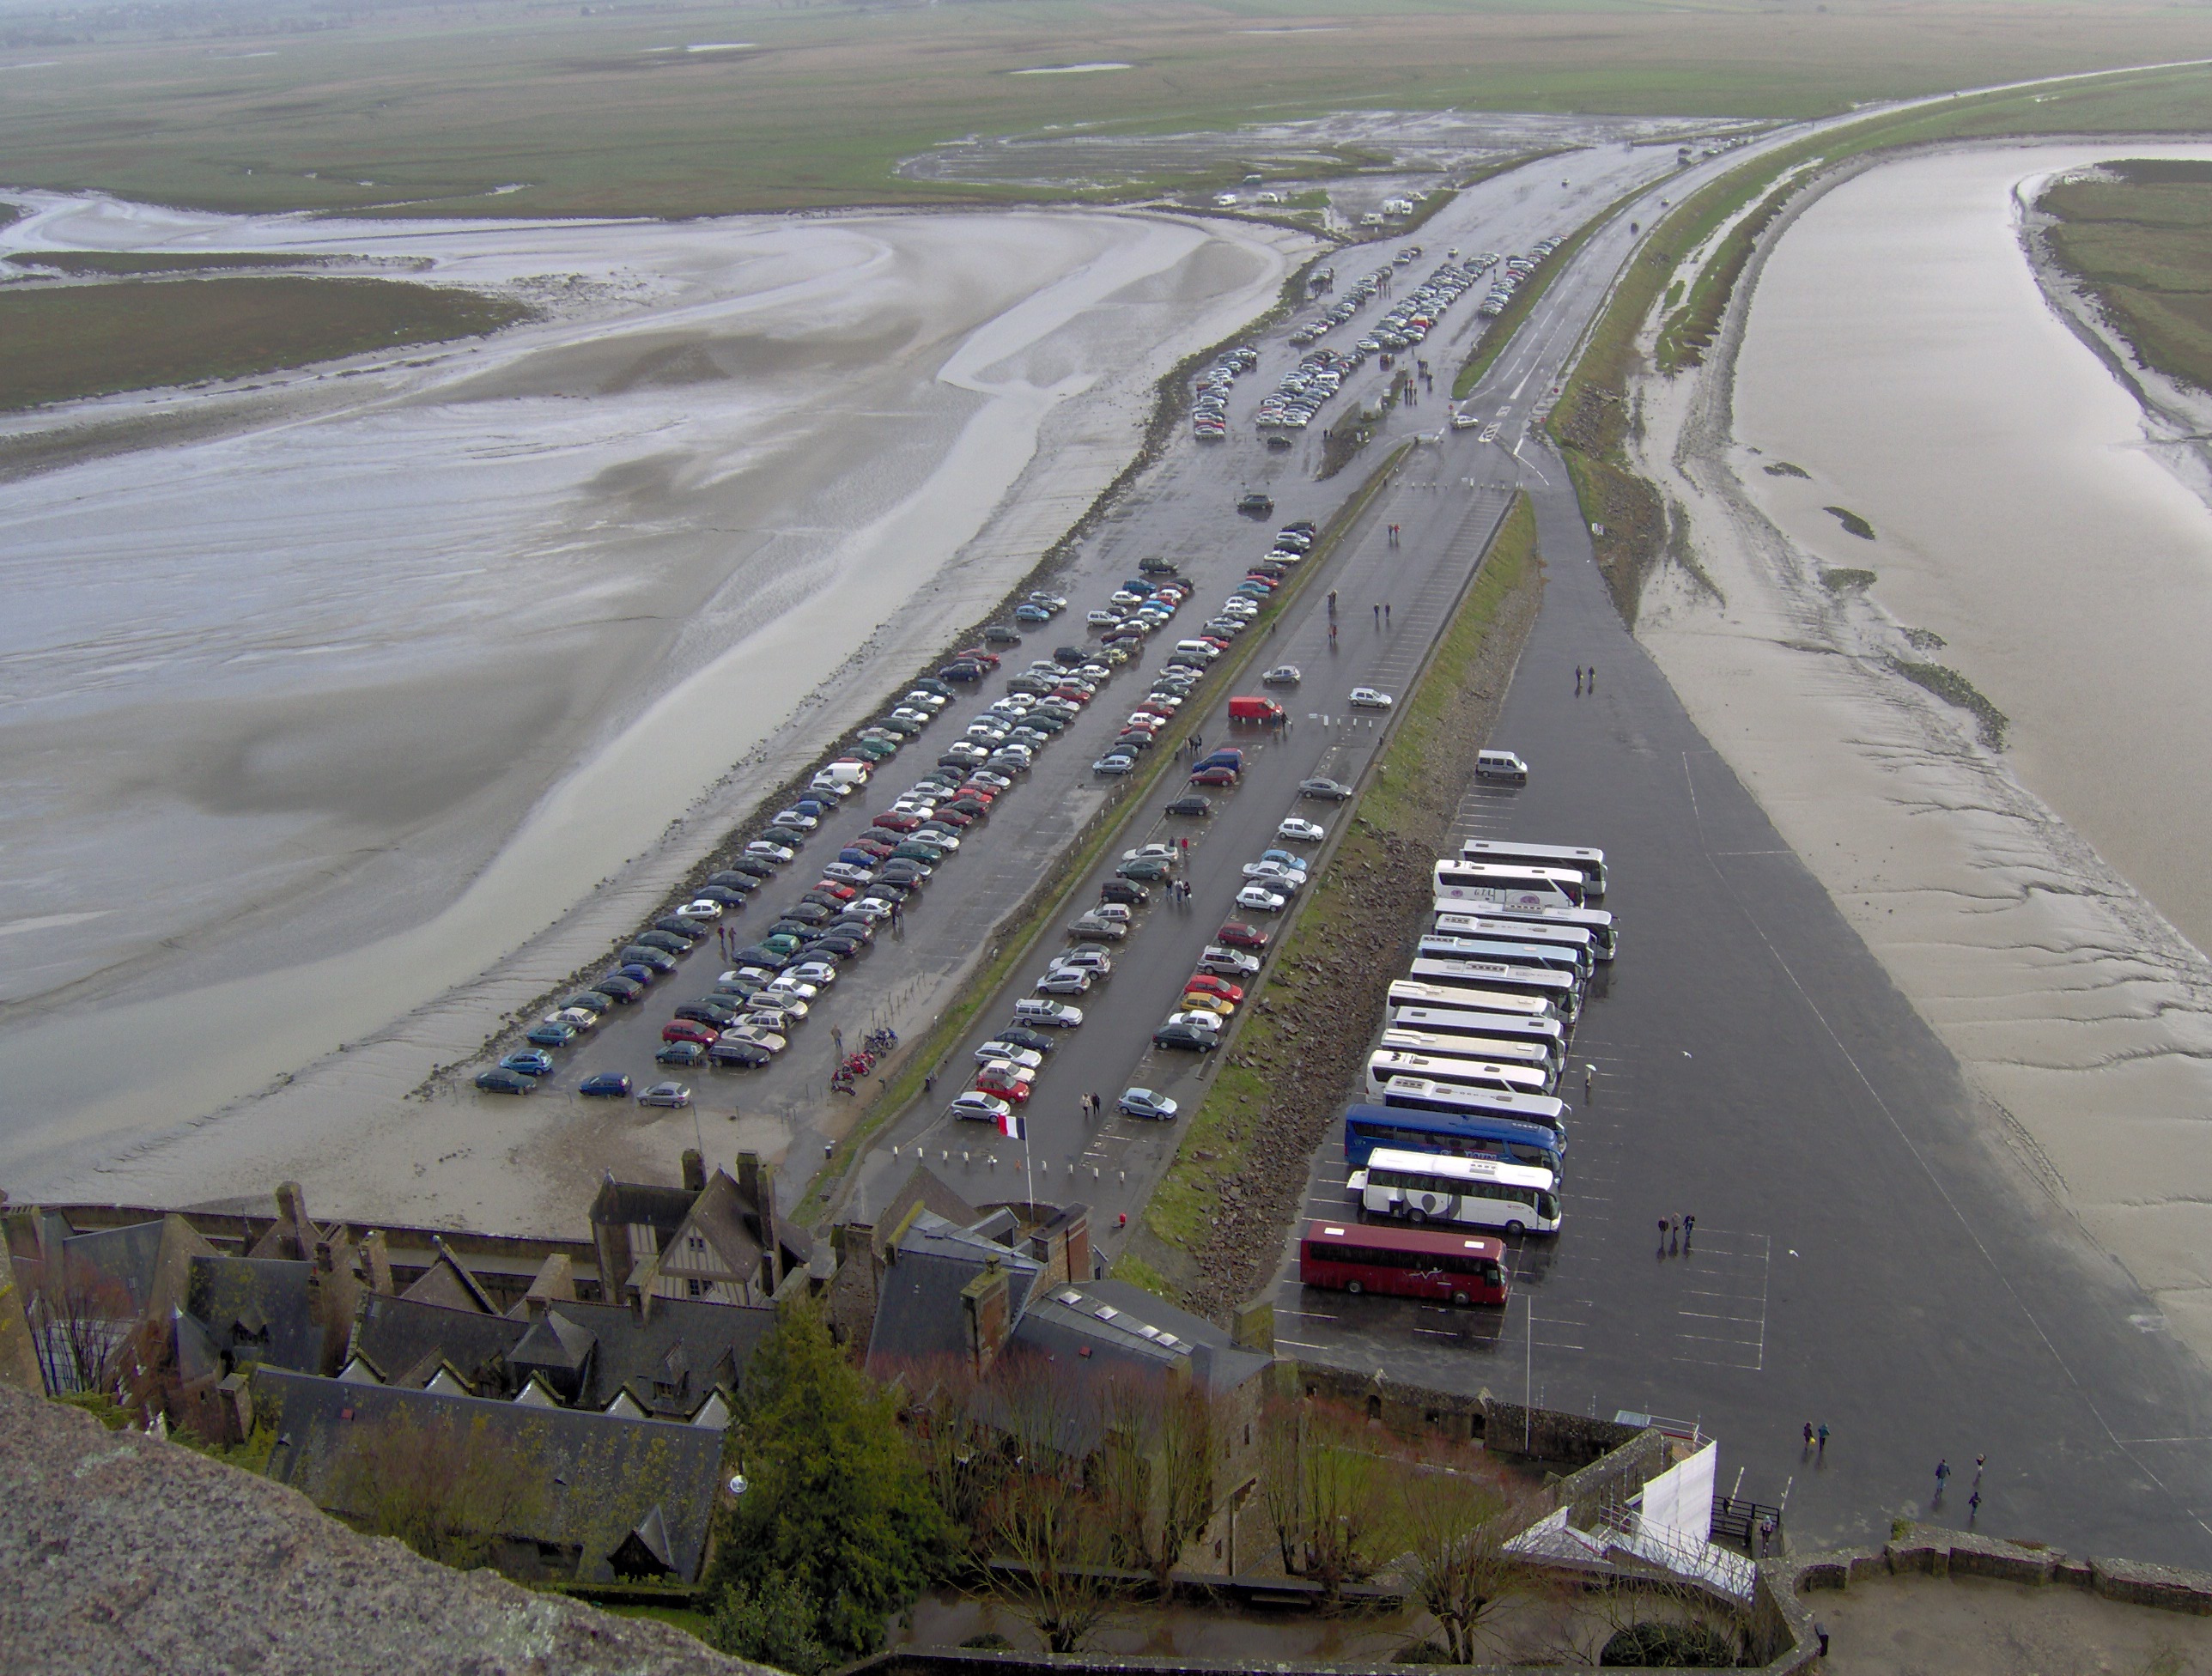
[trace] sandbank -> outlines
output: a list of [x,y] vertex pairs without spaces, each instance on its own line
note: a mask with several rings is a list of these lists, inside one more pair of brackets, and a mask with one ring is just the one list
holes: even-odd
[[[2172,427],[2145,408],[2046,305],[2018,238],[2014,185],[2094,158],[2173,151],[2118,140],[2091,145],[1964,148],[1881,164],[1817,192],[1776,233],[1705,367],[1641,386],[1642,468],[1677,504],[1696,569],[1673,564],[1651,580],[1638,629],[1692,714],[1987,1099],[1990,1134],[2156,1301],[2136,1326],[2175,1333],[2212,1362],[2212,966],[2199,950],[2212,912],[2212,875],[2195,840],[2212,807],[2201,744],[2205,636],[2212,631],[2212,515],[2169,462]],[[2005,753],[1980,744],[1974,720],[1897,673],[1896,660],[1955,666],[2013,720]],[[1871,519],[1877,539],[1856,541],[1820,508],[1838,503]],[[1871,588],[1830,590],[1820,574],[1835,566],[1874,569]],[[1784,459],[1810,477],[1768,475]]]
[[0,881],[0,931],[15,958],[0,1023],[0,1169],[13,1191],[190,1202],[252,1190],[309,1161],[358,1185],[356,1214],[447,1211],[503,1228],[568,1225],[581,1166],[514,1113],[468,1139],[530,1156],[525,1170],[496,1161],[450,1205],[422,1187],[437,1136],[390,1130],[447,1121],[405,1100],[433,1066],[470,1054],[507,1015],[617,942],[737,819],[1030,568],[1134,452],[1159,372],[1265,307],[1301,242],[1281,230],[1097,212],[804,216],[696,222],[383,223],[232,217],[26,193],[33,213],[3,234],[9,248],[286,250],[527,296],[545,318],[489,341],[317,368],[228,392],[159,392],[40,412],[0,428],[8,440],[184,413],[222,415],[172,446],[86,453],[0,488],[0,579],[14,608],[0,632],[0,766],[10,873]]

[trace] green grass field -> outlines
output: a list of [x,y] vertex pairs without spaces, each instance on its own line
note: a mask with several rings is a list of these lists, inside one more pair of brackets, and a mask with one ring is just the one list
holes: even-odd
[[2212,164],[2131,159],[2111,166],[2115,179],[2062,181],[2045,194],[2041,206],[2059,218],[2048,240],[2054,255],[2094,292],[2112,323],[2151,367],[2212,392]]
[[[1855,0],[1784,9],[1729,0],[1689,10],[1643,0],[1507,1],[1449,8],[1428,0],[1377,0],[1357,9],[1310,1],[1025,0],[896,8],[717,3],[528,9],[509,3],[467,8],[349,10],[345,27],[252,34],[242,13],[217,7],[201,39],[113,39],[15,52],[0,108],[0,155],[11,185],[101,189],[138,198],[236,210],[382,208],[390,212],[685,214],[867,203],[989,202],[1038,192],[900,180],[892,164],[941,140],[1084,125],[1091,131],[1162,134],[1370,107],[1804,117],[1865,100],[2082,68],[2212,53],[2212,14],[2125,1],[2094,9],[2027,1],[1899,9]],[[1023,69],[1100,60],[1131,67],[1096,75],[1024,76]]]
[[68,398],[255,374],[378,349],[481,335],[529,317],[521,305],[459,289],[380,280],[276,276],[207,278],[178,282],[132,281],[0,293],[0,406],[18,410]]

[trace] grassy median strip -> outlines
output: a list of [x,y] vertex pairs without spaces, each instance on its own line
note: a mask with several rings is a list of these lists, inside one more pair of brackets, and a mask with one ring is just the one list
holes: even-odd
[[1644,190],[1640,188],[1619,198],[1583,223],[1539,264],[1536,270],[1497,315],[1453,381],[1452,398],[1459,401],[1472,393],[1515,337],[1555,279],[1565,269],[1595,232]]
[[1516,499],[1421,678],[1399,714],[1390,738],[1318,877],[1291,911],[1265,983],[1237,1020],[1208,1092],[1188,1120],[1176,1158],[1139,1219],[1143,1239],[1117,1262],[1115,1274],[1217,1314],[1248,1294],[1303,1193],[1307,1160],[1341,1107],[1344,1090],[1380,1017],[1380,981],[1427,900],[1428,870],[1470,765],[1533,612],[1536,544],[1534,514],[1524,495]]
[[[868,1106],[817,1174],[797,1211],[801,1222],[815,1221],[830,1212],[842,1181],[878,1133],[919,1096],[923,1081],[958,1043],[983,1007],[996,999],[1014,971],[1066,910],[1072,897],[1109,847],[1125,835],[1131,817],[1182,760],[1165,739],[1125,782],[1125,793],[1094,818],[1094,827],[1055,873],[1061,884],[1002,937],[999,951],[963,987],[900,1072]],[[1410,443],[1393,451],[1352,498],[1330,520],[1307,557],[1254,624],[1209,672],[1196,691],[1194,712],[1202,710],[1224,692],[1257,658],[1273,626],[1327,562],[1394,472]]]

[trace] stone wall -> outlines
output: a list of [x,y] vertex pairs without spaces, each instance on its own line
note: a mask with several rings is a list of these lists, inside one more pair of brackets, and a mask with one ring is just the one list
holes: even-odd
[[609,1616],[578,1601],[526,1591],[486,1571],[465,1574],[430,1563],[393,1541],[365,1538],[323,1515],[294,1491],[167,1441],[106,1430],[83,1412],[0,1387],[0,1503],[9,1509],[8,1539],[0,1548],[0,1662],[11,1676],[198,1676],[249,1670],[269,1676],[765,1676],[761,1668],[720,1655],[669,1624]]

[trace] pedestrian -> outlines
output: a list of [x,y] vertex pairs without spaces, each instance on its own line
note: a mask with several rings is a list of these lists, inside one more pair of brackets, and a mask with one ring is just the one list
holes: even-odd
[[1822,1423],[1817,1429],[1817,1451],[1824,1458],[1826,1444],[1829,1437],[1829,1429],[1826,1423]]
[[1778,1527],[1773,1516],[1770,1515],[1763,1518],[1759,1526],[1759,1548],[1762,1555],[1769,1551]]
[[1975,1461],[1975,1480],[1978,1486],[1983,1473],[1986,1460],[1985,1454],[1978,1454]]
[[1590,693],[1594,695],[1595,687],[1595,665],[1588,667],[1587,673],[1588,689]]
[[1583,673],[1581,665],[1577,665],[1575,671],[1575,691],[1577,695],[1581,695],[1583,689]]
[[1680,1218],[1686,1250],[1694,1230],[1695,1218],[1693,1214],[1685,1214]]
[[844,1044],[841,1028],[833,1026],[831,1032],[835,1051],[840,1059],[844,1056]]
[[1103,1100],[1097,1093],[1094,1092],[1089,1096],[1091,1111],[1094,1115],[1103,1113]]
[[1125,1230],[1127,1224],[1127,1216],[1126,1212],[1121,1212],[1117,1219],[1117,1229]]
[[926,1098],[933,1092],[934,1077],[934,1072],[926,1073],[923,1087]]
[[1970,1515],[1970,1522],[1978,1513],[1981,1500],[1978,1486],[1971,1493],[1969,1497]]
[[1671,1229],[1671,1221],[1668,1217],[1662,1217],[1658,1219],[1657,1225],[1661,1244],[1663,1248]]
[[1948,1458],[1940,1459],[1935,1472],[1936,1484],[1936,1500],[1940,1500],[1948,1480],[1952,1472],[1948,1464]]
[[1808,1421],[1803,1425],[1803,1441],[1806,1448],[1810,1448],[1814,1446],[1815,1436],[1815,1429],[1813,1422]]
[[1390,604],[1387,603],[1383,606],[1384,619],[1387,623],[1389,620],[1391,610]]
[[1379,602],[1372,607],[1376,625],[1379,627],[1381,622],[1382,609]]

